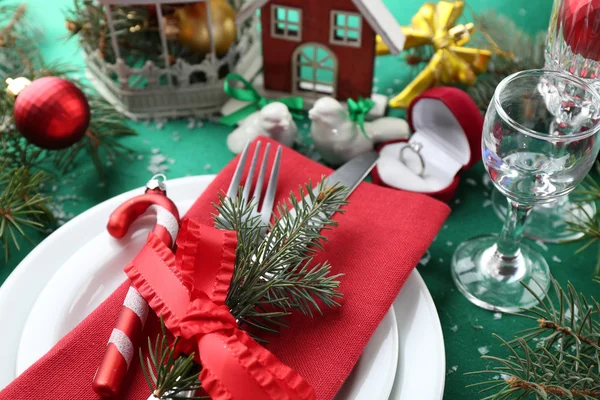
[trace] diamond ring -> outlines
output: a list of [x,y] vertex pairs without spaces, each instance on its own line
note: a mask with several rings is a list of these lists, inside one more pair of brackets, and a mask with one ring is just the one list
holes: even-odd
[[399,157],[400,161],[408,167],[410,168],[405,159],[404,153],[409,150],[414,153],[418,156],[420,162],[421,168],[417,175],[423,178],[425,170],[425,161],[421,153],[421,150],[423,146],[420,142],[412,142],[405,146],[400,150]]

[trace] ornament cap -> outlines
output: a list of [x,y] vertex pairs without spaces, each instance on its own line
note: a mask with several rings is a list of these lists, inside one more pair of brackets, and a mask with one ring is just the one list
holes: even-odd
[[22,90],[31,84],[30,80],[24,77],[19,77],[15,79],[9,78],[6,79],[7,89],[6,87],[6,92],[13,100],[17,97]]
[[155,175],[147,182],[146,187],[147,190],[159,190],[163,192],[166,192],[167,186],[166,188],[166,183],[167,177],[163,174],[158,174],[156,175]]

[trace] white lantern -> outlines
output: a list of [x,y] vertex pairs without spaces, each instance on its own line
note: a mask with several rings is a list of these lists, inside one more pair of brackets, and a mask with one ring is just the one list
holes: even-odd
[[[112,63],[105,60],[99,49],[83,45],[88,77],[99,93],[118,110],[132,119],[169,118],[192,116],[206,118],[219,113],[221,107],[229,99],[223,89],[223,80],[227,72],[237,72],[248,78],[256,74],[261,66],[260,41],[256,18],[249,24],[237,27],[237,39],[224,56],[217,56],[215,49],[209,0],[98,0],[104,5],[111,43],[116,61]],[[195,64],[180,58],[173,61],[170,55],[161,5],[169,4],[200,3],[204,2],[206,7],[207,23],[211,51]],[[129,66],[122,57],[124,51],[120,47],[117,30],[113,18],[113,10],[119,7],[148,5],[155,6],[162,51],[162,60],[149,60],[140,66]],[[234,5],[238,10],[241,5],[242,0],[235,0]]]

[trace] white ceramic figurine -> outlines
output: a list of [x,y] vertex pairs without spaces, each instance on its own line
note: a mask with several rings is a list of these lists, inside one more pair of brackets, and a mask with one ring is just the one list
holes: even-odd
[[309,118],[313,121],[311,130],[313,142],[324,161],[333,166],[339,165],[353,158],[358,155],[372,150],[375,144],[400,139],[407,139],[409,135],[409,128],[407,122],[402,119],[389,117],[380,118],[371,122],[365,122],[365,130],[368,137],[363,134],[359,125],[351,120],[348,111],[335,99],[331,97],[323,97],[316,101],[313,107],[309,112]]
[[273,102],[264,107],[263,109],[252,114],[242,121],[239,127],[230,134],[227,139],[227,146],[234,154],[239,154],[247,143],[260,136],[265,136],[273,139],[288,147],[292,147],[298,131],[297,127],[290,112],[285,104],[278,102]]

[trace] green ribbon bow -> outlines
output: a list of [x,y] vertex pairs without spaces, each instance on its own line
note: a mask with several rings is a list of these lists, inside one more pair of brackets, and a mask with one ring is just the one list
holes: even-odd
[[[229,126],[233,126],[253,113],[260,110],[270,103],[276,102],[280,102],[286,105],[294,118],[302,118],[304,115],[304,100],[300,97],[288,97],[275,100],[268,99],[260,95],[250,82],[240,75],[235,73],[230,73],[225,79],[224,86],[224,90],[226,94],[235,99],[245,102],[251,103],[227,116],[223,116],[220,120],[221,123]],[[243,87],[237,87],[232,83],[236,81],[242,82]]]
[[364,136],[370,139],[366,132],[364,124],[365,124],[365,117],[375,105],[374,101],[370,99],[366,99],[359,97],[358,101],[351,99],[347,99],[347,104],[350,117],[351,120],[359,125]]

